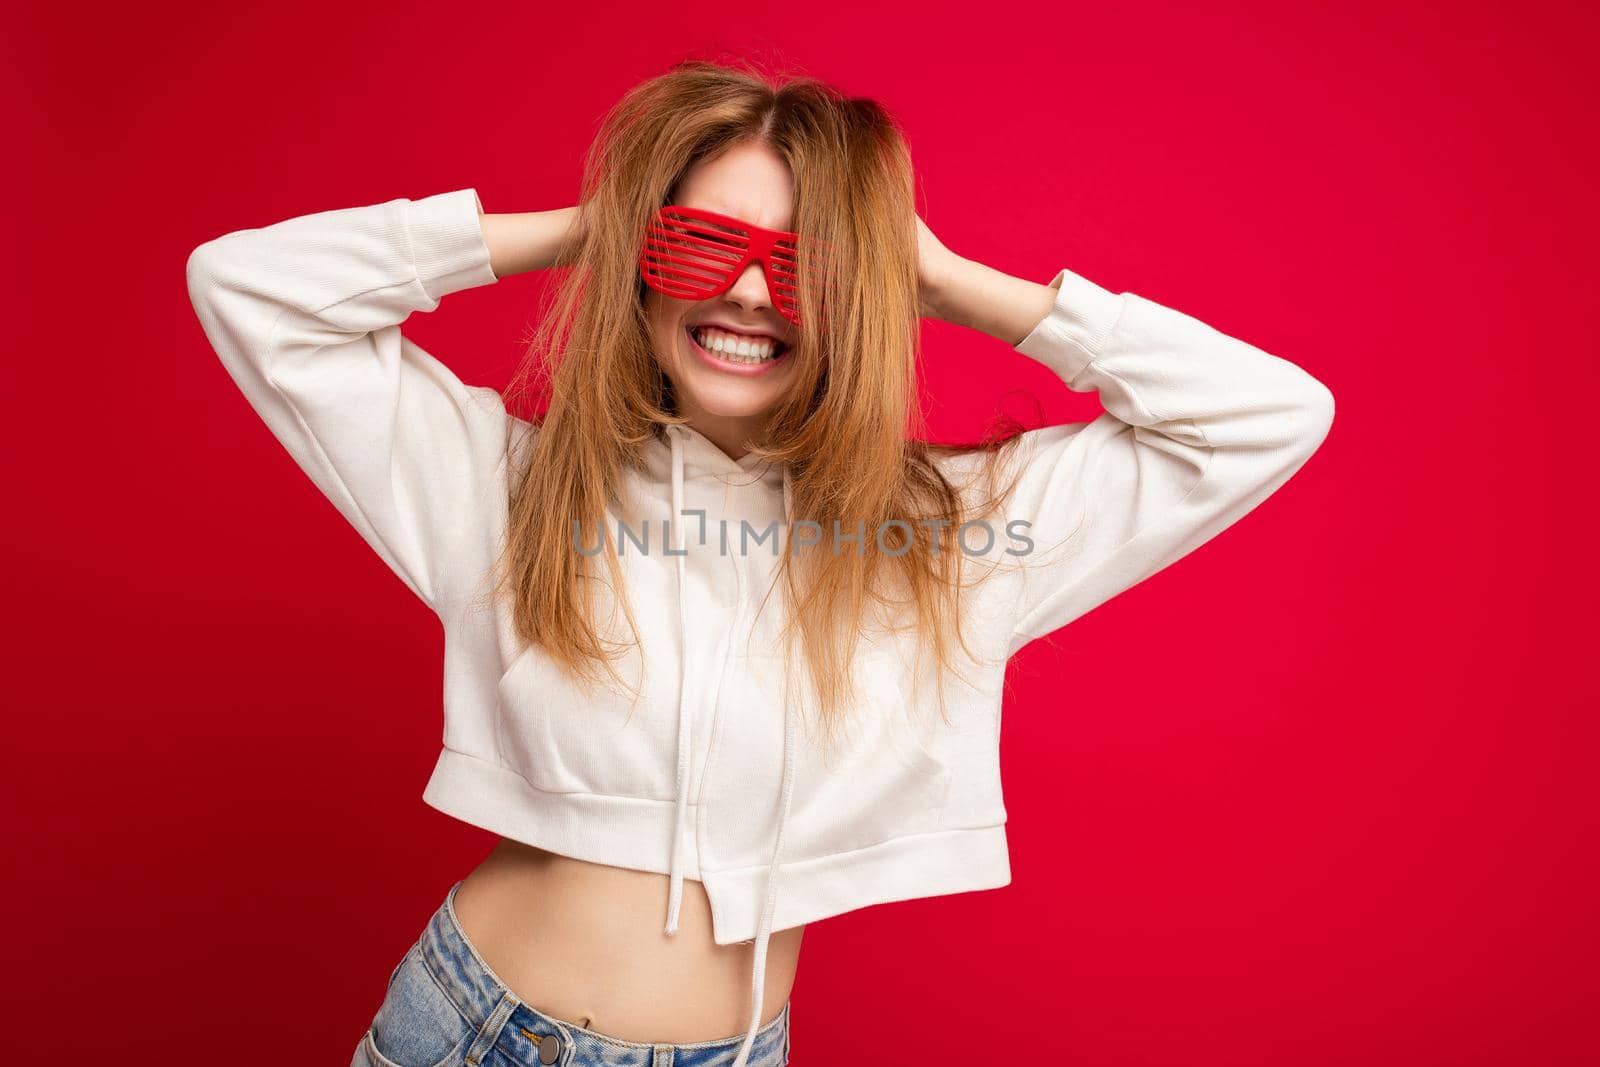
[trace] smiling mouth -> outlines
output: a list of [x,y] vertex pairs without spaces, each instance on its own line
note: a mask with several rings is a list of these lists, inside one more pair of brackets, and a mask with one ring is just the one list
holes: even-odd
[[714,328],[692,326],[685,328],[689,338],[700,350],[716,360],[738,366],[757,367],[779,362],[787,355],[790,347],[782,342],[767,338],[754,340]]

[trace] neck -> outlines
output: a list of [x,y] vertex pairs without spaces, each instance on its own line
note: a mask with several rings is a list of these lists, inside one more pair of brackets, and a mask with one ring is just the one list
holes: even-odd
[[689,412],[688,425],[708,439],[733,460],[741,460],[749,452],[744,446],[746,441],[753,439],[759,440],[764,420],[753,416],[723,416],[700,412]]

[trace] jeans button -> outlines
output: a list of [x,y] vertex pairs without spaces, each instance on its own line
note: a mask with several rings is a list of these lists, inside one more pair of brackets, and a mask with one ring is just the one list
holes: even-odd
[[541,1037],[539,1044],[539,1063],[545,1065],[553,1064],[557,1062],[562,1052],[560,1035],[552,1032]]

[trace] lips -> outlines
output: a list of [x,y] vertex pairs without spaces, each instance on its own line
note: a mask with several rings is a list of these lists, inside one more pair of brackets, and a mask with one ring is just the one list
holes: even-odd
[[734,326],[715,320],[705,320],[690,324],[688,328],[693,331],[709,327],[738,337],[752,340],[771,341],[780,348],[786,348],[787,344],[780,335],[766,329],[747,329]]
[[741,376],[758,376],[771,373],[774,369],[785,365],[792,349],[782,345],[775,357],[759,362],[745,362],[733,360],[703,347],[695,340],[694,330],[712,324],[700,323],[692,326],[686,326],[684,332],[692,353],[705,365],[720,372]]

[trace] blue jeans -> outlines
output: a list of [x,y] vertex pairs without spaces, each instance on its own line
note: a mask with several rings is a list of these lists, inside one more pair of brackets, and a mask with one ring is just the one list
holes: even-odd
[[[350,1067],[534,1067],[551,1063],[566,1067],[725,1067],[733,1062],[745,1035],[684,1045],[623,1041],[544,1014],[518,999],[491,971],[468,940],[456,916],[453,903],[460,881],[454,884],[416,942],[392,972],[384,1001],[355,1051]],[[757,1031],[749,1067],[780,1067],[789,1063],[789,1003],[780,1015]]]

